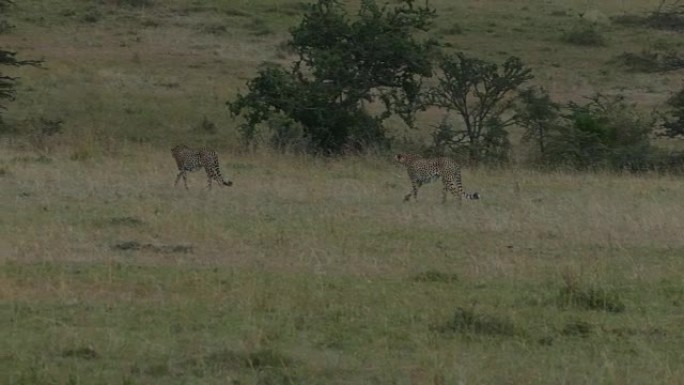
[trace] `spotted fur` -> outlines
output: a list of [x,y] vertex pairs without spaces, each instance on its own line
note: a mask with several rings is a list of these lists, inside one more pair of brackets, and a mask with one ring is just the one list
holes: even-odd
[[473,200],[480,199],[479,193],[466,193],[463,189],[462,185],[460,168],[455,161],[448,157],[430,158],[424,158],[416,155],[408,154],[396,154],[395,160],[406,167],[412,186],[412,191],[404,197],[404,201],[409,201],[412,195],[416,201],[418,189],[423,185],[434,181],[441,178],[443,183],[443,202],[446,202],[447,191],[451,192],[454,196],[458,196],[460,200],[465,199]]
[[171,151],[173,157],[177,165],[179,172],[174,184],[175,187],[182,176],[186,189],[188,188],[186,174],[201,168],[205,169],[208,179],[208,189],[212,188],[212,181],[217,181],[220,185],[231,186],[233,181],[225,181],[222,176],[219,167],[218,157],[215,151],[208,148],[192,149],[182,144],[174,147]]

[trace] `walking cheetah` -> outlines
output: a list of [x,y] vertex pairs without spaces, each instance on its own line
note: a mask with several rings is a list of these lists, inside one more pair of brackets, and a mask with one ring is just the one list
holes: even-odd
[[408,154],[395,154],[395,160],[406,167],[412,186],[412,191],[404,197],[404,201],[409,201],[412,195],[417,201],[417,193],[419,188],[424,184],[432,182],[441,177],[443,184],[443,202],[446,202],[447,191],[450,191],[454,196],[458,195],[459,199],[468,199],[473,200],[480,199],[479,193],[466,193],[463,189],[462,185],[460,168],[455,161],[447,157],[431,158],[424,158],[416,155]]
[[207,148],[196,149],[192,149],[182,144],[174,147],[171,151],[173,157],[177,165],[179,172],[174,184],[175,187],[182,176],[186,190],[188,188],[187,183],[186,173],[197,170],[201,168],[205,169],[208,179],[208,189],[212,188],[212,179],[223,185],[228,186],[232,186],[232,181],[225,181],[222,176],[219,167],[218,157],[215,151]]

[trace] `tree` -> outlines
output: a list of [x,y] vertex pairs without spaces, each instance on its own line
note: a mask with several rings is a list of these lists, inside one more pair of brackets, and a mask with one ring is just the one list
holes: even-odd
[[518,96],[520,104],[517,109],[516,116],[516,122],[526,129],[522,139],[525,143],[532,141],[537,143],[540,159],[544,160],[550,135],[557,128],[560,111],[560,105],[552,101],[547,91],[543,88],[537,89],[530,87],[520,92]]
[[258,125],[276,115],[280,115],[300,125],[311,151],[326,154],[342,153],[346,150],[387,144],[382,122],[395,113],[411,126],[416,111],[424,108],[421,91],[423,78],[432,76],[432,59],[437,43],[431,39],[418,40],[413,35],[418,31],[427,31],[436,12],[426,6],[416,7],[413,0],[403,0],[395,7],[379,6],[372,0],[363,0],[357,15],[353,20],[348,17],[343,2],[336,0],[320,0],[309,6],[300,25],[292,29],[289,44],[297,57],[290,68],[274,65],[262,65],[256,77],[247,82],[248,92],[227,103],[233,116],[243,115],[245,122],[241,127],[242,138],[248,142],[254,141]]
[[[14,100],[16,93],[15,87],[17,78],[9,76],[0,71],[0,124],[3,124],[1,111],[6,108],[3,102]],[[26,65],[35,65],[40,63],[40,61],[30,60],[21,60],[16,58],[16,52],[6,50],[0,47],[0,66],[12,66],[14,67]],[[0,11],[4,14],[12,3],[10,0],[0,0]]]
[[470,57],[461,52],[453,56],[447,55],[442,58],[439,65],[441,72],[438,76],[438,83],[430,92],[430,104],[456,112],[462,117],[465,128],[461,130],[451,130],[451,145],[459,145],[465,141],[471,161],[480,161],[492,156],[501,157],[506,150],[508,143],[506,127],[516,122],[514,117],[504,118],[503,114],[513,107],[513,98],[506,98],[522,84],[532,78],[531,71],[517,57],[509,57],[500,68],[497,64]]

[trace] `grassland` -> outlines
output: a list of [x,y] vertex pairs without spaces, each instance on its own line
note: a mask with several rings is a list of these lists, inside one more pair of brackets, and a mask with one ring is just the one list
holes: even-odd
[[[18,126],[19,134],[3,134],[0,145],[0,377],[7,384],[551,384],[681,384],[684,377],[684,181],[677,176],[549,173],[514,168],[463,170],[466,189],[482,193],[482,201],[442,204],[438,186],[423,187],[418,202],[400,202],[410,188],[403,170],[381,155],[328,159],[241,150],[224,104],[264,60],[285,62],[288,55],[277,48],[302,11],[295,2],[255,1],[158,2],[140,9],[104,3],[25,1],[12,12],[18,29],[2,37],[3,45],[46,60],[45,68],[21,68],[21,92],[4,117]],[[571,47],[559,42],[561,32],[577,23],[585,2],[435,2],[441,16],[436,30],[460,48],[493,59],[515,53],[533,66],[538,78],[559,99],[573,99],[598,91],[624,93],[646,111],[680,86],[681,73],[646,75],[625,73],[607,62],[615,55],[654,43],[676,45],[681,35],[605,24],[606,48]],[[176,172],[168,147],[178,141],[213,144],[219,151],[223,171],[236,185],[206,191],[204,175],[191,174],[189,191],[172,187]],[[30,134],[38,117],[64,120],[63,133],[46,138]],[[598,8],[607,15],[650,10],[654,2],[612,2]],[[394,135],[421,138],[425,133],[397,128]],[[216,132],[200,128],[204,117],[218,126]],[[425,114],[425,124],[439,117]]]

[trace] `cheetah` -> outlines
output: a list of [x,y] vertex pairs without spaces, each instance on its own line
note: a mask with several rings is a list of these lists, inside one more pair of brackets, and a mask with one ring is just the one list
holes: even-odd
[[412,195],[416,201],[418,189],[423,185],[435,181],[441,177],[443,184],[443,196],[442,203],[446,202],[447,194],[449,190],[454,196],[458,195],[460,200],[464,199],[475,200],[480,199],[479,193],[466,193],[463,189],[462,185],[460,168],[455,161],[448,157],[430,158],[424,158],[416,155],[408,154],[395,154],[395,160],[406,167],[412,186],[412,191],[404,197],[404,201],[409,201]]
[[173,157],[177,165],[179,172],[174,184],[175,187],[182,176],[185,187],[188,190],[186,175],[187,172],[197,170],[201,168],[205,169],[208,179],[208,189],[212,188],[212,180],[216,181],[222,185],[229,186],[233,185],[232,181],[225,181],[222,176],[219,167],[218,157],[215,151],[207,148],[196,149],[192,149],[182,144],[174,147],[171,151]]

